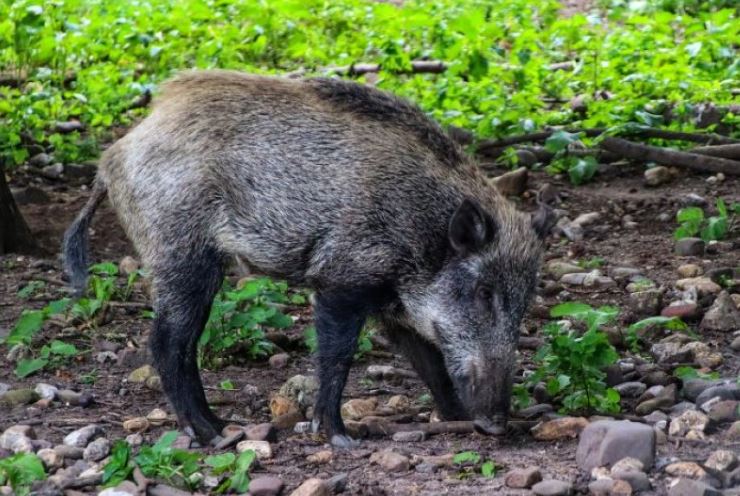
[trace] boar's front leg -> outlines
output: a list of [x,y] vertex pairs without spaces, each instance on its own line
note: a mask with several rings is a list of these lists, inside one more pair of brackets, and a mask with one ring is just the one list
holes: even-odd
[[214,440],[220,435],[223,422],[210,410],[204,392],[197,365],[197,343],[209,317],[211,303],[222,281],[223,275],[222,259],[216,251],[208,248],[191,247],[190,250],[173,250],[165,261],[152,267],[157,297],[155,305],[156,317],[150,342],[155,367],[160,375],[164,391],[174,409],[181,427],[204,443]]
[[314,409],[312,426],[315,433],[323,425],[332,445],[341,448],[355,448],[359,443],[347,435],[340,413],[342,394],[357,346],[358,337],[368,315],[373,314],[381,305],[387,294],[381,289],[373,288],[369,289],[341,290],[317,292],[314,307],[314,312],[318,344],[318,365],[319,390]]
[[410,362],[419,376],[429,387],[439,413],[444,420],[468,420],[469,416],[460,401],[445,366],[444,357],[437,347],[412,330],[384,322],[384,333],[391,341],[395,345],[399,347]]

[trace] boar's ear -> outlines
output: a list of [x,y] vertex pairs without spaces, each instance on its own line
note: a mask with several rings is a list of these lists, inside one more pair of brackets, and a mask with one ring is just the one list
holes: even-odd
[[448,235],[450,243],[457,252],[464,254],[475,252],[481,249],[493,240],[495,232],[495,224],[492,217],[488,213],[484,211],[476,201],[469,199],[465,199],[457,209],[450,220],[448,231]]
[[552,208],[545,203],[540,203],[537,211],[532,216],[531,222],[534,230],[541,239],[545,239],[549,234],[556,221],[556,217]]

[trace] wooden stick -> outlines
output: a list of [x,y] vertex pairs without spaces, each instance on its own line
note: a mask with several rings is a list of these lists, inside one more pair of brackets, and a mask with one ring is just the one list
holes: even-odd
[[[424,423],[400,423],[374,422],[362,423],[367,426],[369,435],[384,436],[392,435],[398,432],[420,431],[430,435],[453,433],[454,434],[467,434],[476,432],[472,421],[444,421],[446,422]],[[539,422],[537,421],[513,420],[509,420],[508,425],[515,431],[526,432]]]
[[689,152],[699,154],[725,158],[733,160],[740,160],[740,144],[727,144],[723,145],[718,145],[698,147],[689,150]]

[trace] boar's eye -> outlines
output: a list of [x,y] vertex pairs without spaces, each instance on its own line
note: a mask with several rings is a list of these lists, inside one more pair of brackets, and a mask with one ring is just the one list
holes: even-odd
[[476,290],[475,297],[477,304],[482,308],[487,309],[491,307],[492,301],[492,291],[489,287],[483,286],[479,286]]

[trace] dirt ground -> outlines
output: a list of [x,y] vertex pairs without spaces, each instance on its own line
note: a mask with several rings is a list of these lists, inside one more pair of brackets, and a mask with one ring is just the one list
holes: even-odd
[[[587,491],[588,475],[579,472],[575,462],[577,440],[537,441],[523,432],[498,439],[479,435],[438,435],[421,442],[402,443],[377,438],[364,440],[358,451],[335,451],[330,463],[317,466],[305,461],[308,455],[327,448],[324,439],[283,430],[273,448],[274,458],[262,462],[252,475],[276,474],[286,483],[286,494],[310,476],[326,478],[343,473],[348,474],[347,494],[382,495],[401,494],[532,494],[528,491],[505,488],[503,475],[509,469],[537,465],[546,477],[573,482],[578,491]],[[546,258],[576,261],[603,258],[601,271],[608,275],[615,267],[636,267],[659,286],[672,289],[679,265],[692,261],[706,269],[739,266],[737,238],[730,249],[698,257],[679,257],[674,252],[675,215],[690,194],[699,195],[711,205],[719,195],[730,201],[740,201],[740,180],[729,178],[722,182],[709,183],[703,175],[685,175],[664,186],[648,189],[643,183],[641,166],[610,166],[591,184],[575,188],[566,181],[540,172],[531,173],[525,198],[514,199],[531,210],[533,193],[548,182],[560,193],[562,208],[571,219],[588,212],[599,212],[600,218],[586,230],[583,240],[572,242],[553,236]],[[33,420],[38,438],[58,444],[66,433],[89,423],[102,423],[110,440],[127,436],[120,423],[129,417],[144,416],[156,407],[171,411],[161,393],[124,381],[131,371],[146,360],[145,344],[150,321],[140,316],[141,306],[115,307],[110,321],[96,330],[47,326],[40,339],[60,337],[86,351],[69,366],[18,380],[3,348],[0,383],[32,388],[39,382],[93,394],[94,400],[88,407],[65,406],[57,402],[45,407],[31,406],[0,413],[0,431],[21,421]],[[43,257],[8,255],[0,258],[0,335],[10,330],[23,308],[40,307],[63,294],[58,248],[63,231],[85,201],[90,191],[64,181],[54,182],[29,174],[18,174],[11,185],[20,188],[33,184],[48,194],[48,200],[20,207],[47,254]],[[266,362],[202,371],[208,395],[219,404],[217,411],[222,418],[251,423],[271,421],[266,401],[290,376],[315,373],[311,355],[300,344],[303,328],[311,323],[310,312],[302,311],[295,327],[286,332],[290,359],[286,368],[274,369]],[[369,462],[370,454],[386,447],[406,455],[443,455],[472,449],[502,467],[495,478],[460,476],[458,469],[449,466],[431,474],[412,470],[392,474]],[[390,382],[366,380],[365,371],[370,364],[411,368],[400,356],[377,348],[354,365],[344,398],[377,396],[381,404],[393,394],[404,394],[424,410],[432,408],[417,402],[426,391],[419,379],[406,379]],[[609,304],[621,307],[623,321],[635,320],[623,283],[610,288],[562,288],[554,280],[543,284],[524,325],[530,337],[538,337],[544,309],[564,300],[579,300],[594,305]],[[126,255],[136,256],[107,202],[98,212],[92,227],[91,244],[94,261],[117,261]],[[729,347],[733,333],[702,333],[701,340],[723,354],[724,362],[717,370],[721,377],[737,378],[740,373],[740,354]],[[722,443],[669,443],[658,446],[658,459],[702,460]],[[246,412],[242,391],[245,385],[255,385],[265,401],[254,411]],[[33,280],[46,281],[45,289],[29,301],[18,298],[17,291]],[[93,357],[102,349],[117,352],[126,347],[132,349],[125,360],[97,363]],[[655,491],[640,494],[666,494],[666,478],[657,468],[649,473]],[[153,442],[174,423],[146,431],[145,442]],[[228,378],[237,386],[234,392],[223,392],[217,384]],[[139,283],[131,300],[146,305],[146,297]],[[522,348],[522,363],[528,363],[533,350]],[[630,219],[636,226],[623,227]]]

